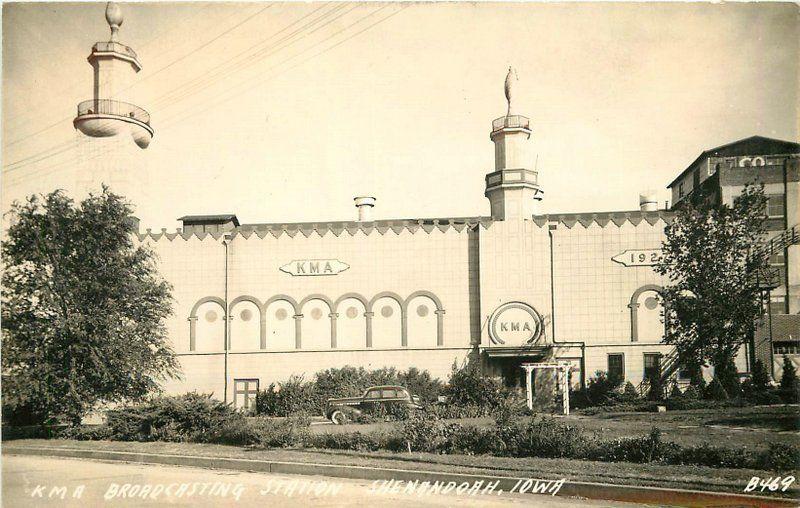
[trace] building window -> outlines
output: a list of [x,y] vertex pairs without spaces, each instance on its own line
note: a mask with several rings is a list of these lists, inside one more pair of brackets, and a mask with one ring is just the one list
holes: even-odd
[[616,353],[612,354],[608,354],[608,378],[616,377],[617,379],[624,380],[624,354],[620,353]]
[[655,376],[660,376],[660,367],[661,353],[644,353],[644,378],[649,379]]
[[800,354],[800,342],[794,341],[783,341],[779,342],[775,341],[777,342],[773,342],[773,350],[774,354],[779,355],[788,354],[795,355]]
[[234,379],[234,406],[237,408],[242,408],[246,410],[255,409],[255,404],[259,386],[259,379]]
[[776,217],[784,217],[785,196],[782,194],[778,194],[774,195],[767,195],[767,214],[769,218]]
[[782,314],[786,313],[785,297],[781,296],[774,296],[770,298],[769,307],[770,305],[769,312],[772,314]]
[[680,182],[678,188],[679,198],[685,197],[684,196],[685,193],[684,188],[684,183],[682,182]]

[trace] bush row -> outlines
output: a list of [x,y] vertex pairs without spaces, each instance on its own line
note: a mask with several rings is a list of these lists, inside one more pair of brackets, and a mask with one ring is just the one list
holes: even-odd
[[[477,365],[473,363],[460,366],[454,364],[447,384],[431,376],[428,371],[411,368],[406,371],[398,371],[393,368],[369,370],[347,366],[342,368],[333,368],[318,372],[310,382],[299,376],[290,377],[286,382],[270,384],[268,388],[258,393],[256,400],[256,414],[270,416],[287,416],[301,412],[321,415],[329,398],[360,396],[368,387],[382,385],[398,385],[406,388],[421,399],[423,405],[430,406],[433,410],[454,418],[481,416],[489,414],[514,396],[512,392],[504,388],[499,380],[484,376]],[[449,402],[445,405],[435,404],[440,396],[445,396]]]
[[327,398],[348,397],[361,395],[368,387],[382,385],[395,385],[404,386],[425,403],[434,403],[443,390],[443,383],[438,379],[432,378],[429,372],[411,368],[406,371],[398,371],[393,368],[383,368],[375,370],[347,366],[342,368],[333,368],[317,372],[311,382],[299,376],[293,376],[284,382],[271,384],[256,396],[256,413],[260,415],[275,416],[286,416],[300,412],[306,412],[310,414],[321,414],[324,410]]
[[512,406],[502,405],[494,413],[495,423],[490,426],[463,425],[424,411],[414,412],[394,429],[368,433],[363,432],[311,434],[309,430],[309,417],[301,415],[279,419],[258,417],[249,418],[204,395],[188,394],[180,397],[166,397],[133,407],[125,407],[114,410],[105,425],[90,427],[77,427],[64,431],[61,437],[89,440],[105,439],[129,441],[185,441],[259,447],[304,447],[369,451],[380,450],[453,454],[489,454],[498,456],[567,458],[611,462],[621,461],[641,463],[652,462],[738,468],[750,468],[774,471],[792,471],[800,466],[800,448],[787,444],[773,444],[763,451],[724,448],[707,445],[687,447],[663,441],[659,430],[655,428],[647,436],[606,439],[550,417],[519,417]]

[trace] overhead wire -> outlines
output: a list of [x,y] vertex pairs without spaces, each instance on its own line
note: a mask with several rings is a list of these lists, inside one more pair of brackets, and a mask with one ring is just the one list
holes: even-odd
[[[390,18],[398,13],[408,7],[408,5],[402,5],[399,9],[380,19],[355,33],[316,53],[288,68],[283,70],[284,73],[294,68],[335,48],[375,26]],[[351,24],[300,52],[267,69],[267,71],[274,69],[287,62],[340,34],[387,7],[387,4],[373,11]],[[201,112],[195,108],[187,115],[165,122],[161,128],[168,127],[176,123]],[[79,157],[61,162],[36,170],[37,173],[53,168],[54,170],[61,166],[71,163],[80,159],[80,155]],[[231,96],[214,102],[213,105],[226,102],[236,96]],[[245,84],[253,79],[249,79],[239,83],[236,87]],[[48,172],[37,175],[39,176],[46,176],[54,172],[49,170]],[[19,180],[14,180],[7,185],[15,185],[19,183]],[[272,77],[276,77],[283,72],[274,74]],[[318,27],[312,31],[315,32],[322,27]],[[269,52],[267,56],[274,54],[276,52]],[[94,157],[104,155],[101,152]],[[323,25],[325,26],[339,17]],[[254,78],[259,78],[261,74],[253,77]],[[187,113],[185,110],[178,114]],[[70,147],[61,152],[74,148]],[[69,143],[74,144],[74,141]]]

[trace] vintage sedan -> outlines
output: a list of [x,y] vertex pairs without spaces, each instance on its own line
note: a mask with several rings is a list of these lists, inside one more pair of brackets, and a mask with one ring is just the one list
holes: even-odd
[[324,416],[335,424],[343,424],[363,413],[377,410],[379,406],[383,406],[390,413],[393,406],[404,406],[411,410],[421,409],[420,398],[410,393],[404,386],[375,386],[367,389],[363,395],[357,397],[339,398],[328,399]]

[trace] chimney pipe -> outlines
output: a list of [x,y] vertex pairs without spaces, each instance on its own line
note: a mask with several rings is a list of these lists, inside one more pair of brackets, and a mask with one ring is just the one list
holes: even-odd
[[641,211],[658,211],[658,204],[656,194],[654,191],[645,191],[640,194],[639,198],[640,208]]
[[358,196],[354,198],[355,205],[358,209],[358,222],[369,222],[373,221],[372,213],[372,209],[375,205],[376,199],[375,197],[365,196]]

